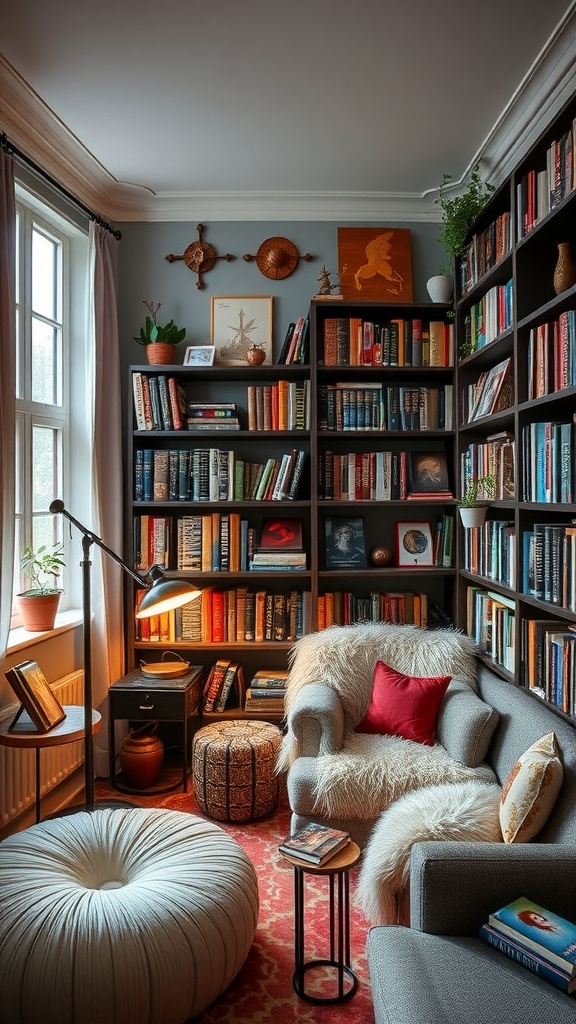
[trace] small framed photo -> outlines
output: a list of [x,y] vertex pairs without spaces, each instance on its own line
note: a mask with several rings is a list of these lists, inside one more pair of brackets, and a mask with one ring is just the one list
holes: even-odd
[[396,527],[397,553],[397,565],[404,567],[415,567],[430,566],[434,565],[431,525],[427,522],[397,522]]
[[272,296],[214,296],[211,300],[210,338],[215,350],[215,363],[222,365],[247,365],[248,351],[255,344],[265,352],[265,364],[272,364]]
[[184,358],[183,365],[190,365],[209,366],[213,365],[215,358],[215,346],[201,346],[197,345],[187,347]]
[[351,517],[325,517],[325,556],[327,569],[365,569],[367,565],[366,548],[364,534],[364,523],[362,517],[349,516]]

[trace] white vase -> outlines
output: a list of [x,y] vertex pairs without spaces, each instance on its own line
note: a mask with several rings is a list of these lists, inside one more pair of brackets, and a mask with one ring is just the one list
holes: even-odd
[[459,510],[462,523],[465,528],[474,528],[482,526],[485,522],[487,510],[487,506],[475,506],[471,507],[460,507]]
[[453,293],[453,278],[448,275],[436,275],[429,279],[426,286],[430,297],[433,302],[449,303]]

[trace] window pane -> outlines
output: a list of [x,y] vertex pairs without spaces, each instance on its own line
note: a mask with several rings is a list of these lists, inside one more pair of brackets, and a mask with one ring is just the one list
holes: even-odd
[[32,401],[53,405],[58,403],[57,373],[58,363],[57,356],[58,330],[33,317],[32,324]]
[[44,544],[49,550],[58,539],[55,517],[47,514],[46,516],[34,517],[33,522],[33,548],[35,552]]
[[51,319],[57,319],[56,291],[57,273],[57,244],[35,229],[32,234],[32,308],[34,312]]
[[33,442],[32,461],[33,469],[32,492],[32,507],[33,513],[47,511],[51,502],[59,494],[59,431],[48,427],[33,425]]

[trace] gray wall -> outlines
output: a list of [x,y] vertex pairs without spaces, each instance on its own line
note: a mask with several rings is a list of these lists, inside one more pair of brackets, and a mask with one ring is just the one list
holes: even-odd
[[[164,258],[170,253],[181,255],[190,243],[197,239],[196,223],[131,223],[119,225],[122,235],[119,250],[119,326],[124,381],[128,364],[146,362],[144,349],[131,340],[143,323],[146,312],[141,300],[150,299],[164,303],[159,315],[160,323],[173,318],[178,325],[187,327],[187,338],[178,351],[182,360],[186,344],[209,343],[210,296],[235,295],[271,295],[274,299],[274,352],[278,352],[289,322],[307,313],[310,299],[318,290],[317,279],[323,262],[336,280],[337,264],[337,227],[355,225],[317,222],[217,222],[206,227],[204,238],[219,253],[232,253],[237,258],[231,263],[219,259],[213,269],[206,274],[204,290],[196,289],[196,277],[182,261],[171,264]],[[432,223],[404,224],[393,225],[411,229],[413,301],[429,301],[425,281],[436,272],[443,257],[437,242],[439,225]],[[263,240],[274,236],[283,236],[291,240],[301,254],[309,252],[316,258],[309,263],[300,260],[292,275],[281,281],[270,280],[260,273],[255,262],[246,262],[241,258],[246,252],[255,255]]]

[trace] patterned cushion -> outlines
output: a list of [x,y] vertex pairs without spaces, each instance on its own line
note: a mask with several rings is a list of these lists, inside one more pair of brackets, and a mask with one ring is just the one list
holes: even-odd
[[563,769],[555,734],[551,731],[533,744],[518,760],[512,769],[503,787],[500,806],[500,823],[505,843],[526,842],[536,836],[547,820],[557,798],[563,779]]

